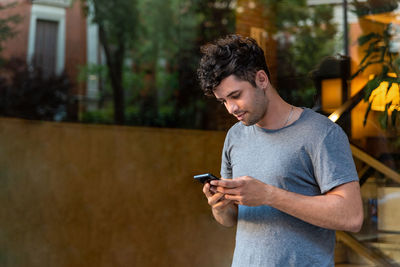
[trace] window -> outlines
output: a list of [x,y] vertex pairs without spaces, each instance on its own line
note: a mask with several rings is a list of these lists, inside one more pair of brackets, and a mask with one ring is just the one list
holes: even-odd
[[43,73],[46,77],[55,74],[56,69],[57,43],[58,26],[58,22],[45,20],[37,20],[36,26],[35,39],[35,47],[33,59],[33,66],[42,69]]
[[45,75],[59,74],[64,70],[65,54],[65,10],[64,8],[39,5],[32,5],[30,25],[27,61],[36,67],[41,67]]

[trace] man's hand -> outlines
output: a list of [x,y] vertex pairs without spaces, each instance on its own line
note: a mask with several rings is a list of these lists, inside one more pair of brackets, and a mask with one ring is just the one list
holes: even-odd
[[208,204],[214,209],[217,211],[223,211],[226,207],[226,206],[232,202],[233,201],[224,198],[224,194],[222,193],[216,192],[215,188],[211,186],[210,185],[209,183],[205,183],[204,188],[203,186],[203,191],[208,200]]
[[[216,191],[216,187],[212,186],[207,182],[203,187],[203,192],[207,198],[208,202],[212,209],[213,214],[216,220],[222,225],[230,227],[236,224],[237,218],[237,206],[234,201],[225,198],[224,194]],[[223,180],[229,180],[231,179],[226,179],[220,178]]]
[[210,182],[212,186],[217,186],[217,194],[225,194],[225,199],[233,201],[237,204],[249,206],[255,206],[264,205],[268,204],[267,201],[269,195],[268,190],[268,185],[256,179],[249,176],[244,176],[233,179],[215,180]]

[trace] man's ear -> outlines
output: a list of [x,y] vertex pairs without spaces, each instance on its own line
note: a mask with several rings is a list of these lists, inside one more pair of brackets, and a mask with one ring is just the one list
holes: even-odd
[[264,89],[266,89],[269,83],[269,80],[267,75],[264,70],[260,70],[258,71],[257,72],[255,78],[256,85],[261,88]]

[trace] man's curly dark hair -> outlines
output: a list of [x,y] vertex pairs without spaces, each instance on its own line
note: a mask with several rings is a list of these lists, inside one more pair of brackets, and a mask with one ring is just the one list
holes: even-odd
[[198,78],[202,89],[207,96],[213,96],[214,89],[220,84],[222,80],[231,75],[233,75],[242,80],[247,81],[256,87],[255,78],[257,71],[264,70],[270,79],[270,74],[266,63],[263,50],[259,47],[254,39],[247,37],[243,37],[239,35],[230,35],[217,40],[213,43],[206,44],[200,48],[203,55],[200,61],[199,67],[197,71]]

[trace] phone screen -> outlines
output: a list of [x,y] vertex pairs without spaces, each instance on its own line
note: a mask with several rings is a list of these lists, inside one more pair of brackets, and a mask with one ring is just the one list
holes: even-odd
[[203,184],[208,182],[212,180],[217,180],[221,179],[217,177],[212,174],[208,173],[205,174],[195,175],[194,178],[196,180]]

